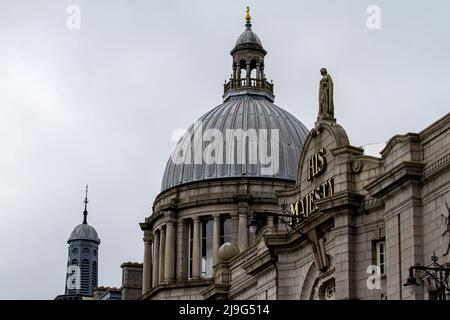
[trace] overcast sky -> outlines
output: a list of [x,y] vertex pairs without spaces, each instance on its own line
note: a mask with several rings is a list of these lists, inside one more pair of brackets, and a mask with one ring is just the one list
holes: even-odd
[[[73,228],[82,221],[84,184],[89,183],[90,198],[88,222],[96,228],[101,239],[99,259],[99,285],[121,286],[121,262],[142,260],[143,251],[142,234],[138,224],[150,213],[154,198],[159,193],[162,174],[172,146],[171,133],[178,128],[186,128],[204,113],[221,103],[223,81],[231,75],[230,51],[244,27],[244,6],[251,5],[253,29],[260,37],[267,52],[265,74],[275,82],[275,103],[287,110],[311,129],[317,115],[319,68],[326,66],[335,83],[335,115],[355,146],[388,140],[392,135],[420,131],[450,110],[450,80],[449,1],[360,1],[229,1],[105,0],[37,1],[1,0],[0,5],[0,245],[0,299],[51,299],[64,292],[67,257],[67,240]],[[367,29],[367,7],[377,5],[381,10],[381,30]],[[67,7],[77,4],[81,11],[80,29],[67,29]]]

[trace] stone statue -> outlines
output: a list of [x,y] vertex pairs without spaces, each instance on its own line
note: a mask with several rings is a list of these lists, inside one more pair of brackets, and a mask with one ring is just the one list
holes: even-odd
[[442,235],[443,247],[444,251],[443,253],[445,262],[450,264],[450,255],[449,257],[450,250],[450,188],[449,188],[447,193],[446,198],[444,201],[443,212],[441,215],[443,219],[442,223],[443,231]]
[[320,82],[319,99],[319,112],[318,119],[330,120],[334,120],[334,115],[333,92],[333,82],[331,76],[327,72],[327,68],[323,68],[320,70],[322,78]]

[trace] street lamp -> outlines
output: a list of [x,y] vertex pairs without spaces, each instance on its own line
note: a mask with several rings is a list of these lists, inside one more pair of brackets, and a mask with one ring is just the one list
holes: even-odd
[[[303,235],[298,226],[301,221],[303,221],[300,216],[295,217],[288,211],[286,203],[281,205],[281,213],[270,214],[274,217],[277,217],[279,222],[283,223],[286,227],[296,231],[298,234]],[[260,214],[253,214],[253,216],[249,222],[248,226],[250,234],[256,234],[264,225],[264,216]],[[289,237],[289,232],[288,235]]]
[[409,293],[412,294],[416,293],[415,292],[415,287],[418,286],[416,279],[414,276],[414,273],[413,268],[415,267],[410,267],[409,270],[409,275],[407,279],[407,281],[404,285]]
[[442,265],[438,264],[438,258],[435,254],[431,258],[432,263],[428,266],[422,266],[418,264],[409,268],[409,275],[405,284],[404,285],[407,289],[409,293],[414,294],[416,286],[418,286],[417,281],[414,275],[414,271],[422,271],[434,280],[436,287],[444,293],[450,294],[449,280],[450,272],[450,268],[445,267]]

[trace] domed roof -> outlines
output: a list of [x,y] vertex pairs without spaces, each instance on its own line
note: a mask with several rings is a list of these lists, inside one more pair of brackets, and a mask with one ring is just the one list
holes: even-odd
[[88,240],[100,243],[100,240],[96,231],[94,227],[91,226],[86,223],[87,224],[83,223],[74,228],[68,240],[68,242],[70,242],[76,240]]
[[[299,120],[289,113],[271,102],[266,97],[248,94],[244,94],[230,98],[201,117],[195,124],[190,127],[184,137],[179,141],[166,166],[161,187],[162,191],[179,185],[201,180],[227,178],[251,177],[272,178],[295,181],[301,149],[308,133],[307,129]],[[251,152],[250,143],[246,144],[246,154],[244,160],[238,162],[236,157],[232,162],[230,154],[236,155],[238,149],[233,147],[234,151],[228,152],[228,148],[224,146],[225,162],[218,161],[206,163],[203,156],[208,148],[216,138],[224,139],[218,145],[227,145],[227,133],[240,129],[246,132],[250,129],[255,129],[259,139],[264,139],[263,128],[266,132],[264,143],[258,143],[258,152]],[[271,147],[264,147],[261,153],[261,147],[273,142],[278,152],[278,158],[274,153],[272,161],[278,168],[271,174],[267,174],[266,168],[273,164],[266,161],[261,161],[260,154],[269,155]],[[257,155],[257,161],[251,160],[251,157]],[[200,158],[196,157],[196,153],[200,155]],[[218,132],[221,136],[215,136]],[[210,153],[214,155],[218,151]]]
[[254,44],[258,45],[262,47],[262,43],[258,35],[249,28],[247,28],[238,38],[235,45],[236,47],[240,45],[249,44]]

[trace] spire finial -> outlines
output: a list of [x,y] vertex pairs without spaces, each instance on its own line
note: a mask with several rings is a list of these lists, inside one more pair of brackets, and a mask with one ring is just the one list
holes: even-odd
[[84,202],[85,206],[83,214],[84,215],[83,224],[87,224],[87,218],[88,210],[87,212],[88,196],[88,185],[86,185],[85,197]]
[[246,20],[249,21],[251,20],[250,12],[250,8],[248,5],[246,8]]
[[246,15],[245,20],[246,18],[246,23],[245,25],[247,29],[250,29],[252,25],[251,26],[251,21],[250,8],[248,5],[246,8]]

